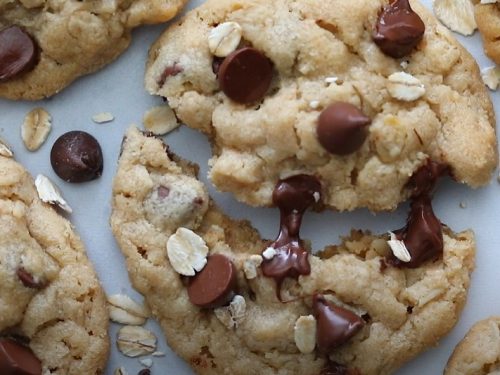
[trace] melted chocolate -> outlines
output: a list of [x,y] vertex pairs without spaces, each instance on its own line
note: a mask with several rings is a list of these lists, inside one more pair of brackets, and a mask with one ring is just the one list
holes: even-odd
[[325,367],[321,370],[320,375],[360,375],[359,371],[355,369],[351,369],[347,367],[336,362],[328,361],[328,362]]
[[432,203],[432,194],[438,179],[450,170],[447,166],[429,160],[426,164],[416,171],[410,180],[409,185],[412,189],[412,200],[406,226],[394,232],[399,240],[403,241],[407,249],[411,256],[410,262],[403,262],[396,258],[392,253],[388,257],[387,262],[392,265],[398,267],[416,268],[423,264],[424,262],[437,259],[442,255],[443,249],[443,243],[442,226],[440,221],[433,212]]
[[278,182],[273,193],[273,202],[280,210],[280,231],[278,237],[270,246],[276,250],[276,255],[270,260],[265,260],[262,265],[262,271],[265,276],[274,278],[278,286],[277,291],[278,298],[281,300],[280,291],[281,285],[285,278],[289,277],[297,279],[301,275],[309,275],[311,270],[308,258],[308,254],[299,235],[300,228],[303,215],[307,208],[311,206],[320,199],[321,185],[318,179],[312,176],[306,175],[297,175]]
[[345,343],[356,334],[364,327],[365,323],[363,319],[351,311],[335,305],[327,301],[324,296],[320,294],[313,295],[313,313],[317,321],[317,345],[319,350],[324,353],[328,353]]

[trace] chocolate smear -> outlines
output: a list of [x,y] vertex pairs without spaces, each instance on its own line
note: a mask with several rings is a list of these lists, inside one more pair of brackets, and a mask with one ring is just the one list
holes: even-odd
[[304,246],[299,234],[302,218],[306,209],[319,201],[321,192],[321,184],[317,178],[313,176],[300,174],[279,181],[274,190],[273,195],[273,203],[280,209],[280,230],[277,239],[269,247],[276,249],[276,255],[271,260],[264,260],[261,267],[264,275],[268,277],[274,278],[277,284],[277,295],[281,301],[281,286],[285,278],[288,277],[297,279],[301,275],[309,275],[311,271],[310,265],[308,259],[308,253]]
[[42,368],[40,360],[35,355],[30,348],[22,345],[15,341],[8,338],[0,338],[0,374],[5,375],[42,375]]

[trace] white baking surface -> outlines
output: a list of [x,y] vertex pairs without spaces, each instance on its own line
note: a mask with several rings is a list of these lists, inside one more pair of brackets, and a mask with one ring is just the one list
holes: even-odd
[[[39,102],[17,102],[0,100],[0,136],[11,144],[17,160],[27,167],[34,176],[41,172],[56,182],[74,211],[70,217],[82,238],[107,293],[126,293],[139,300],[141,296],[135,293],[128,280],[123,258],[112,235],[108,221],[110,213],[111,186],[123,134],[131,123],[140,125],[144,111],[155,105],[161,105],[161,99],[149,96],[143,88],[143,72],[148,48],[166,26],[145,27],[135,32],[132,45],[117,61],[95,74],[80,79],[51,99]],[[447,360],[453,349],[473,323],[494,314],[500,315],[500,299],[498,293],[500,258],[500,232],[498,218],[500,210],[500,185],[495,176],[489,186],[475,191],[450,181],[441,184],[435,196],[434,205],[438,217],[456,231],[472,228],[477,236],[477,268],[473,275],[468,301],[457,326],[437,347],[428,350],[399,370],[398,375],[428,375],[441,374]],[[105,159],[103,176],[95,181],[82,184],[68,184],[59,179],[52,170],[49,157],[51,146],[60,135],[71,130],[84,130],[95,136],[101,144]],[[329,243],[337,243],[339,235],[347,235],[351,228],[369,229],[378,233],[401,227],[405,222],[407,205],[403,205],[396,213],[373,214],[365,210],[348,213],[308,213],[305,218],[301,237],[313,240],[314,249],[318,249]],[[271,209],[253,209],[238,203],[228,194],[217,193],[210,187],[213,198],[230,216],[251,220],[265,238],[273,238],[278,231],[278,211]],[[176,153],[201,165],[200,177],[206,181],[207,161],[210,156],[209,145],[205,137],[183,126],[166,137],[166,141]],[[20,126],[26,113],[36,106],[42,106],[50,112],[53,118],[53,128],[45,144],[38,151],[31,153],[24,148],[20,135]],[[170,350],[156,323],[150,320],[147,325],[159,338],[158,350],[165,352],[166,357],[153,357],[152,375],[193,375],[189,367]],[[118,325],[111,324],[112,351],[106,375],[111,375],[116,367],[123,366],[133,375],[143,368],[136,359],[125,358],[116,348],[115,341]],[[457,36],[477,59],[481,69],[494,64],[484,56],[479,34],[465,38]],[[110,112],[116,117],[112,123],[94,124],[90,117],[101,112]],[[491,94],[498,114],[500,114],[500,92]],[[197,0],[189,3],[188,10],[203,1]],[[432,0],[423,0],[429,7]],[[459,207],[462,201],[467,208]]]

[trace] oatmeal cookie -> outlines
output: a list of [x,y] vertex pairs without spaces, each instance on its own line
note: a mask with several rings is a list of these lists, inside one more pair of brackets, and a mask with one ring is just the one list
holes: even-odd
[[68,1],[52,0],[0,0],[0,97],[15,99],[39,99],[50,96],[60,91],[78,77],[95,71],[117,58],[130,44],[131,30],[139,25],[164,22],[174,17],[184,4],[186,0],[124,0],[112,1],[100,0]]
[[479,4],[475,4],[475,16],[477,24],[483,39],[485,52],[490,58],[498,64],[500,64],[500,3],[498,2],[484,4],[480,4],[479,1],[475,1]]
[[233,193],[238,200],[254,206],[271,206],[273,188],[279,179],[299,173],[314,174],[323,184],[324,204],[341,211],[365,206],[374,211],[393,209],[410,195],[406,185],[410,176],[429,158],[450,165],[453,178],[474,187],[487,184],[497,162],[494,112],[474,59],[434,17],[416,0],[387,1],[291,0],[266,1],[209,0],[166,31],[151,48],[145,82],[149,92],[166,98],[179,119],[189,126],[207,133],[214,145],[209,176],[218,189]]
[[0,374],[49,374],[60,375],[103,374],[109,351],[108,332],[108,315],[104,293],[93,268],[87,257],[82,243],[70,223],[53,208],[39,199],[31,177],[25,169],[11,158],[0,155]]
[[[131,128],[126,135],[114,183],[111,224],[114,234],[126,258],[130,278],[135,288],[144,295],[147,303],[162,326],[169,344],[199,374],[278,374],[285,375],[352,374],[389,374],[406,361],[433,345],[455,325],[464,304],[474,263],[475,241],[472,232],[455,233],[442,225],[442,253],[438,258],[410,266],[390,262],[388,236],[376,236],[366,232],[354,231],[337,246],[330,246],[313,256],[307,242],[301,240],[298,233],[303,210],[320,201],[317,181],[305,175],[294,176],[277,185],[274,196],[282,211],[281,230],[277,241],[264,241],[248,222],[232,220],[223,214],[210,199],[203,184],[196,179],[196,167],[172,154],[161,140]],[[290,253],[284,254],[279,246],[287,248]]]
[[458,344],[449,360],[444,373],[446,375],[494,375],[500,373],[500,317],[491,317],[477,323],[471,328],[462,341]]

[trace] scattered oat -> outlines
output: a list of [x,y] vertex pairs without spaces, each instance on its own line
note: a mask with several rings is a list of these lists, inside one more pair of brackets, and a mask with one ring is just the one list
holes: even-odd
[[306,354],[311,353],[314,351],[316,344],[316,332],[317,328],[316,319],[311,315],[306,316],[300,316],[297,320],[294,327],[294,333],[295,343],[300,352]]
[[174,112],[167,104],[161,106],[157,106],[150,109],[145,113],[143,118],[143,122],[145,129],[157,135],[164,135],[170,132],[179,126],[177,119]]
[[114,117],[112,113],[108,112],[103,112],[101,113],[95,114],[92,118],[93,121],[98,124],[106,123],[110,122],[114,120]]
[[43,175],[39,174],[35,180],[35,185],[39,197],[43,202],[58,206],[63,210],[69,213],[72,213],[72,209],[65,200],[62,196],[60,191],[55,184],[52,183],[49,178]]
[[386,242],[388,243],[395,257],[402,261],[402,262],[406,262],[406,263],[411,261],[411,256],[406,247],[403,241],[398,240],[396,236],[393,232],[389,232],[390,234],[390,240]]
[[269,260],[273,259],[275,256],[277,252],[275,251],[277,250],[271,247],[269,247],[263,251],[262,256],[264,259]]
[[116,323],[127,325],[143,325],[146,321],[146,319],[132,314],[127,311],[109,304],[108,308],[110,320]]
[[123,294],[115,294],[107,297],[107,300],[110,305],[117,307],[139,317],[145,318],[149,318],[151,314],[148,308],[143,305],[136,302],[128,296]]
[[123,354],[129,357],[135,357],[150,354],[156,351],[156,342],[157,340],[155,336],[151,331],[139,326],[124,326],[118,331],[117,340],[116,340],[118,348]]
[[21,128],[21,136],[24,144],[29,151],[35,151],[40,148],[47,138],[51,130],[51,116],[45,109],[38,107],[29,112],[25,117],[24,121]]
[[140,359],[139,362],[141,365],[147,368],[148,368],[152,367],[153,363],[153,360],[149,358],[145,358],[147,359]]
[[315,109],[317,109],[319,107],[320,103],[318,100],[311,100],[309,104],[310,108]]
[[155,351],[155,352],[151,354],[154,357],[162,357],[166,355],[164,352],[159,351]]
[[114,374],[115,375],[129,375],[128,372],[122,367],[118,367],[120,368],[115,369]]
[[263,260],[262,256],[258,255],[251,255],[249,258],[244,261],[243,266],[243,270],[245,274],[245,277],[249,280],[253,279],[257,277],[257,268],[262,264]]
[[474,6],[471,0],[434,0],[433,5],[434,11],[438,19],[446,26],[453,31],[457,32],[464,35],[472,35],[477,28],[474,13]]
[[9,146],[4,140],[0,138],[0,156],[5,156],[3,157],[11,158],[13,157],[13,153]]
[[391,96],[396,99],[404,101],[413,101],[418,99],[425,94],[425,88],[421,81],[416,78],[410,74],[405,72],[398,72],[392,74],[388,77],[387,88]]
[[481,4],[494,4],[498,2],[498,0],[481,0],[480,3]]
[[214,314],[218,319],[226,328],[231,329],[235,328],[244,320],[246,312],[246,302],[243,296],[237,294],[230,303],[229,306],[218,308],[214,310]]
[[228,21],[220,24],[211,30],[208,39],[208,43],[210,51],[212,54],[218,57],[226,57],[231,53],[236,50],[241,40],[242,34],[242,29],[240,25],[236,22]]
[[340,79],[337,77],[326,77],[325,80],[325,82],[329,84],[334,83],[338,83],[336,82]]
[[198,272],[202,270],[207,262],[208,247],[202,237],[201,237],[189,229],[181,227],[173,234],[169,238],[167,242],[167,254],[170,262],[175,271],[184,276],[194,276],[196,271]]
[[485,84],[489,89],[494,91],[497,90],[500,85],[500,67],[496,66],[490,66],[492,67],[488,67],[481,70],[481,75],[482,79]]

